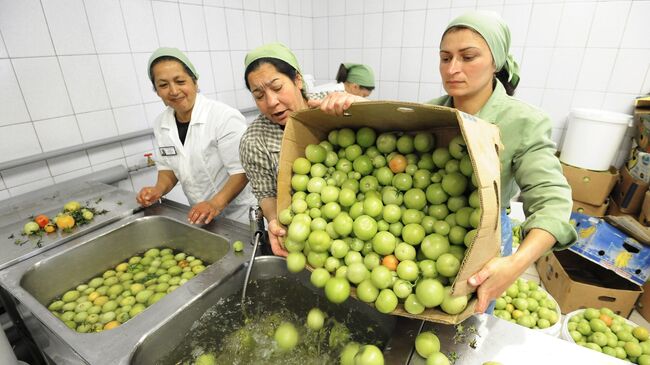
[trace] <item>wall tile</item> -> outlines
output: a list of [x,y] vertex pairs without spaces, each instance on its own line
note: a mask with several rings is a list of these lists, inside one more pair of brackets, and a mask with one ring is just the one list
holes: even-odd
[[85,6],[96,50],[100,53],[127,52],[130,50],[123,18],[118,0],[85,0]]
[[217,93],[217,99],[222,102],[232,107],[237,108],[238,108],[236,95],[234,90],[230,91],[220,92]]
[[395,81],[379,81],[378,90],[376,97],[381,100],[397,100],[399,99],[398,95],[398,91],[399,83]]
[[441,91],[440,93],[441,84],[437,83],[420,83],[418,98],[418,102],[422,102],[424,103],[429,101],[434,98],[438,97],[442,95]]
[[[363,63],[363,49],[359,48],[357,49],[345,49],[345,51],[344,62]],[[373,70],[374,74],[375,70]]]
[[251,94],[248,90],[244,89],[239,89],[235,91],[235,95],[237,100],[237,107],[240,109],[252,108],[256,106],[253,98]]
[[97,110],[106,109],[110,107],[109,101],[98,59],[96,55],[82,55],[78,56],[61,56],[59,60],[63,74],[72,103],[72,107],[76,113],[82,113]]
[[400,56],[401,50],[398,48],[383,48],[381,55],[381,66],[380,79],[384,81],[399,81],[400,61]]
[[5,185],[1,175],[1,172],[0,174],[0,190],[5,190],[7,189],[6,185]]
[[312,18],[313,16],[313,11],[312,2],[308,0],[306,1],[300,0],[296,0],[300,2],[301,12],[301,16],[304,17]]
[[363,62],[361,63],[368,65],[373,68],[376,80],[376,84],[380,78],[381,73],[381,55],[382,51],[378,48],[373,49],[363,48]]
[[421,71],[420,78],[421,82],[434,83],[442,83],[441,78],[439,70],[439,56],[437,48],[422,48],[422,56]]
[[246,50],[247,48],[245,26],[244,27],[243,11],[239,10],[230,9],[226,9],[225,12],[227,27],[228,31],[229,43],[230,49],[235,50]]
[[423,43],[425,26],[426,10],[420,10],[418,11],[410,11],[404,13],[404,25],[403,32],[402,47],[422,47]]
[[437,0],[435,1],[429,1],[427,2],[427,6],[429,9],[438,8],[450,8],[451,6],[451,0]]
[[274,1],[270,1],[262,0],[259,5],[260,5],[260,11],[263,12],[267,12],[271,13],[275,12],[275,5]]
[[329,79],[329,65],[328,67],[329,55],[328,57],[329,52],[326,50],[314,50],[314,77],[318,79]]
[[275,12],[278,14],[288,14],[289,12],[289,5],[288,0],[275,0]]
[[[315,49],[328,49],[328,35],[329,31],[328,24],[328,19],[323,17],[324,18],[315,18],[313,21],[314,48]],[[365,46],[368,47],[367,43]]]
[[118,142],[111,144],[89,149],[87,151],[90,162],[93,167],[100,164],[119,159],[124,157],[123,148],[122,150],[121,144]]
[[427,7],[427,0],[408,0],[410,1],[405,1],[405,10],[415,10],[426,9]]
[[83,141],[85,142],[89,142],[111,137],[118,135],[117,127],[114,120],[113,112],[110,110],[104,110],[95,112],[76,114],[77,121]]
[[144,108],[142,104],[141,104],[114,109],[114,116],[119,135],[138,131],[148,128],[147,124],[147,120],[144,112]]
[[503,5],[485,5],[482,1],[478,3],[476,10],[497,12],[495,13],[501,14],[503,10]]
[[400,11],[404,10],[405,5],[405,0],[384,0],[384,4],[383,11],[385,12],[396,11]]
[[57,54],[61,55],[70,54],[83,54],[94,53],[95,49],[90,31],[83,0],[65,0],[61,1],[49,0],[43,0],[42,4],[53,43]]
[[45,152],[72,146],[83,143],[82,142],[81,134],[77,125],[75,116],[68,116],[43,120],[34,122],[34,127],[44,152]]
[[146,169],[131,173],[131,182],[133,186],[133,191],[138,192],[144,187],[149,186],[155,184],[156,179],[157,177],[157,173],[156,169]]
[[339,0],[336,0],[332,1],[328,1],[328,16],[332,17],[333,16],[342,16],[346,14],[346,2],[344,1]]
[[379,0],[363,0],[363,5],[364,13],[375,13],[382,12],[383,10],[383,2]]
[[473,8],[476,6],[477,2],[477,0],[452,0],[451,2],[451,6],[455,8],[458,7],[468,7]]
[[200,76],[198,83],[200,92],[205,93],[210,93],[215,92],[214,76],[213,73],[211,57],[209,52],[204,51],[202,52],[187,52],[187,55],[194,65],[198,72]]
[[177,4],[158,1],[152,1],[153,14],[160,46],[171,47],[182,49],[186,49],[184,35],[182,26],[179,5]]
[[558,35],[556,42],[556,47],[585,47],[589,34],[593,17],[596,7],[596,2],[585,3],[565,3],[558,31]]
[[224,51],[222,52],[211,52],[212,67],[215,72],[214,78],[215,80],[215,87],[216,91],[220,92],[234,89],[234,83],[232,73],[228,71],[232,69],[231,59],[230,56],[230,52]]
[[289,25],[289,15],[277,14],[276,17],[277,37],[277,41],[281,42],[287,45],[291,43],[291,37]]
[[556,150],[561,146],[564,134],[564,129],[553,128],[551,132],[551,138],[553,142],[554,142],[556,146]]
[[555,44],[556,37],[561,18],[563,4],[559,4],[535,4],[533,8],[529,24],[526,45],[532,47],[549,47]]
[[[402,48],[401,56],[399,81],[402,82],[406,81],[415,82],[419,82],[421,73],[422,48]],[[413,100],[417,100],[417,92],[416,96]]]
[[330,17],[328,25],[329,41],[329,48],[345,48],[345,40],[346,34],[344,16],[337,16],[335,17]]
[[[0,163],[40,153],[42,150],[32,123],[23,123],[19,124],[15,124],[3,127],[0,127]],[[21,136],[21,138],[16,138],[16,136]]]
[[397,12],[389,13],[385,12],[383,15],[383,24],[388,25],[382,28],[382,47],[400,47],[402,42],[403,20],[403,12]]
[[650,64],[650,48],[646,49],[619,49],[607,90],[607,91],[617,93],[642,94],[645,90],[642,89],[645,74]]
[[541,108],[543,95],[544,95],[544,89],[540,88],[518,87],[516,91],[515,97],[523,101],[536,107]]
[[135,72],[133,62],[130,54],[107,54],[99,56],[100,63],[108,92],[109,99],[111,103],[112,107],[117,107],[136,104],[142,102],[140,91],[138,85],[138,79]]
[[650,66],[649,64],[647,70],[645,73],[645,80],[642,87],[642,93],[647,94],[649,94],[650,92]]
[[231,8],[242,9],[243,7],[243,1],[241,0],[222,0],[224,1],[224,5],[223,6],[227,8]]
[[301,67],[307,75],[308,74],[312,74],[313,76],[314,70],[314,60],[313,51],[309,50],[303,54],[303,55],[300,61]]
[[302,18],[302,40],[303,44],[302,48],[306,50],[311,50],[314,48],[313,25],[312,18]]
[[203,1],[201,0],[178,0],[179,3],[189,4],[198,5],[202,5]]
[[587,45],[589,47],[619,47],[625,26],[625,22],[628,16],[630,8],[630,1],[620,1],[618,2],[599,2],[596,9]]
[[611,72],[607,72],[607,70],[612,70],[615,62],[617,50],[615,49],[593,48],[586,48],[583,60],[580,73],[578,77],[578,81],[576,89],[590,91],[605,91],[611,76]]
[[27,121],[30,119],[17,81],[14,72],[13,68],[9,59],[0,59],[0,84],[4,86],[0,88],[0,100],[3,100],[3,106],[0,110],[0,127],[6,125]]
[[[143,102],[151,102],[160,100],[153,88],[153,85],[149,78],[147,66],[151,53],[147,52],[148,53],[131,53],[132,56],[134,67],[139,89]],[[200,75],[202,78],[201,68],[199,68]],[[193,63],[196,65],[195,61],[190,57]]]
[[550,66],[553,53],[553,48],[526,48],[523,59],[521,63],[521,86],[530,87],[545,87],[548,71]]
[[363,23],[363,15],[349,15],[344,17],[345,21],[344,30],[345,28],[345,48],[364,48],[363,40],[364,30]]
[[91,167],[93,171],[94,172],[98,172],[107,169],[115,167],[121,165],[127,168],[127,164],[124,158],[117,158],[119,159],[114,159],[97,164],[93,164]]
[[[302,18],[295,16],[289,16],[290,41],[290,48],[294,50],[299,50],[303,49]],[[260,32],[260,36],[257,37],[257,44],[261,46],[261,41],[262,37]]]
[[353,0],[345,0],[345,15],[363,14],[364,10],[364,5],[363,1]]
[[573,97],[572,102],[572,108],[581,108],[598,109],[602,108],[603,100],[604,102],[605,92],[585,91],[576,90]]
[[[145,103],[144,106],[145,110],[145,114],[147,118],[147,123],[150,128],[154,128],[156,118],[163,112],[166,107],[164,105],[161,101],[153,103]],[[216,101],[216,96],[215,99]]]
[[261,13],[260,17],[261,19],[261,23],[262,37],[264,44],[269,43],[274,41],[277,39],[276,28],[276,24],[275,15],[271,13]]
[[444,9],[435,9],[427,10],[425,22],[424,39],[423,47],[435,47],[437,54],[442,35],[446,27],[450,20],[450,12],[448,8]]
[[202,6],[181,4],[180,7],[181,18],[186,44],[186,49],[189,51],[205,51],[209,49],[206,25]]
[[246,31],[247,47],[248,49],[252,49],[257,47],[263,44],[262,26],[261,22],[260,13],[246,10],[244,12],[244,18]]
[[607,92],[604,99],[602,109],[615,112],[623,113],[631,115],[633,114],[634,104],[633,100],[638,94],[613,93]]
[[138,154],[138,155],[143,156],[144,153],[151,151],[154,147],[152,141],[153,135],[149,135],[131,139],[122,142],[121,141],[125,156],[130,156]]
[[153,13],[152,4],[150,1],[138,0],[121,0],[122,12],[124,16],[125,25],[131,50],[134,52],[153,52],[159,45]]
[[312,5],[313,17],[326,17],[328,13],[328,2],[320,0],[312,0]]
[[398,100],[402,101],[411,102],[415,102],[418,100],[419,92],[419,83],[413,82],[399,82],[398,89]]
[[[288,9],[289,15],[294,16],[301,16],[302,11],[301,6],[302,8],[303,1],[299,0],[288,0]],[[309,3],[310,7],[311,6],[311,2],[307,1],[303,2],[305,3]]]
[[92,173],[93,172],[91,167],[87,167],[81,169],[62,174],[58,175],[53,175],[53,178],[55,183],[59,183],[72,180],[79,179],[83,177]]
[[[372,13],[370,14],[365,14],[363,20],[363,41],[364,47],[368,48],[377,47],[381,47],[382,43],[383,15],[380,13]],[[318,36],[318,31],[315,31],[314,34]],[[313,22],[316,24],[316,21]]]
[[543,97],[541,109],[549,115],[553,124],[553,128],[564,128],[566,121],[566,119],[570,109],[573,90],[546,89]]
[[643,48],[647,49],[650,48],[650,37],[648,37],[647,30],[648,19],[647,15],[650,14],[650,2],[646,1],[634,1],[631,5],[629,16],[627,20],[621,44],[621,47],[628,48]]
[[18,196],[19,195],[28,193],[43,188],[53,185],[54,181],[51,177],[47,177],[47,178],[11,188],[10,187],[9,191],[12,197]]
[[260,0],[243,0],[243,9],[248,10],[252,10],[259,11],[260,9]]
[[41,6],[40,1],[36,0],[15,1],[11,0],[0,0],[0,29],[8,52],[11,57],[28,57],[53,55],[54,51],[43,12]]
[[29,112],[32,119],[36,120],[71,114],[72,110],[59,65],[55,57],[40,57],[38,58],[18,58],[12,60],[13,66]]
[[3,40],[1,34],[0,37],[0,59],[4,58],[8,58],[8,54]]
[[330,80],[334,80],[336,74],[345,54],[343,49],[331,49],[329,52],[328,71],[326,79]]
[[232,74],[234,82],[234,89],[246,89],[244,77],[244,67],[243,67],[245,56],[247,52],[245,51],[232,51],[230,54],[232,66]]
[[84,168],[90,167],[90,162],[87,155],[85,151],[81,151],[69,154],[46,160],[49,168],[49,172],[54,176],[59,175]]
[[532,4],[523,4],[509,5],[507,1],[505,6],[504,4],[502,17],[510,29],[512,38],[511,46],[521,46],[525,45],[532,8]]
[[576,84],[582,61],[584,49],[580,48],[556,48],[552,57],[547,80],[545,85],[548,87],[560,89],[574,89]]
[[50,176],[50,172],[45,161],[40,161],[4,170],[0,172],[6,187],[10,188],[46,178]]
[[229,48],[228,32],[225,17],[225,12],[223,8],[204,7],[205,21],[210,50],[228,50]]

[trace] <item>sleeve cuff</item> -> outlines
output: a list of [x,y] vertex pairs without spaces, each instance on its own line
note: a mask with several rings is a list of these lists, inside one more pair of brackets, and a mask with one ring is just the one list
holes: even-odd
[[554,250],[558,250],[567,248],[577,240],[577,234],[574,227],[567,221],[567,222],[561,220],[550,218],[536,219],[534,218],[524,222],[523,227],[525,233],[534,228],[542,229],[554,236],[557,241],[553,248]]

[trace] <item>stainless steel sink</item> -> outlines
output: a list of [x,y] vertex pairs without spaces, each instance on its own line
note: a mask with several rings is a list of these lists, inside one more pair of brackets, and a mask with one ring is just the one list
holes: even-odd
[[[230,251],[230,245],[233,240],[247,241],[250,236],[249,227],[229,220],[220,220],[203,229],[186,224],[181,221],[186,212],[165,207],[166,215],[146,216],[142,213],[119,221],[75,239],[60,246],[0,271],[0,286],[14,298],[16,307],[39,347],[55,364],[125,364],[136,344],[163,320],[176,314],[195,298],[226,279],[234,272],[244,267],[252,249],[246,244],[243,254]],[[211,265],[204,271],[119,327],[108,331],[84,334],[73,331],[46,309],[50,301],[76,285],[86,281],[132,256],[143,252],[150,248],[163,246],[178,249],[200,258]]]
[[[388,345],[383,347],[390,348],[388,344],[396,325],[396,317],[382,314],[364,303],[351,299],[340,305],[335,305],[327,301],[322,290],[314,287],[309,281],[309,272],[304,271],[296,275],[288,272],[285,259],[271,256],[256,257],[251,276],[252,283],[257,284],[249,288],[247,293],[253,301],[247,306],[247,313],[259,311],[266,307],[265,313],[288,309],[303,318],[312,307],[318,307],[329,315],[346,324],[353,334],[366,332],[368,328],[372,328],[372,334],[368,340],[376,344]],[[196,345],[205,345],[218,341],[225,335],[224,328],[233,325],[233,318],[242,319],[239,303],[245,272],[243,267],[221,284],[214,286],[208,291],[188,304],[186,308],[164,322],[160,326],[144,337],[135,349],[129,364],[177,364],[186,359]]]

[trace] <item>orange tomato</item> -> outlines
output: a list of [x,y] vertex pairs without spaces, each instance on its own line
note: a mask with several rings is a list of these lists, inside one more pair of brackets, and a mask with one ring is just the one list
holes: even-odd
[[612,324],[612,318],[606,314],[602,314],[599,316],[599,320],[600,318],[609,328]]
[[40,227],[40,228],[44,228],[49,222],[49,218],[47,216],[43,215],[39,215],[35,217],[34,220]]
[[57,228],[56,227],[54,224],[50,223],[49,223],[43,227],[46,233],[50,233],[55,232]]
[[385,266],[392,271],[396,271],[399,261],[394,255],[386,255],[382,260],[382,265]]
[[73,228],[75,224],[75,220],[74,219],[71,215],[64,214],[59,216],[56,219],[56,225],[57,225],[59,229],[69,229]]
[[107,323],[106,323],[104,327],[104,330],[109,330],[118,327],[120,324],[120,322],[116,321],[111,321]]
[[388,163],[390,170],[394,173],[399,173],[404,172],[408,163],[406,157],[400,154],[395,154],[391,160],[390,158],[389,165]]

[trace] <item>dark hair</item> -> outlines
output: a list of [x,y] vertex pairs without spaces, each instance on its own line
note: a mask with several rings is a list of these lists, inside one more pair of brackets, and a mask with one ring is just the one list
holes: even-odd
[[[507,95],[512,96],[514,95],[516,87],[517,86],[508,81],[509,76],[509,72],[503,67],[501,70],[495,73],[495,77],[498,81],[502,83],[506,91]],[[457,31],[463,29],[467,29],[477,34],[482,37],[476,30],[470,27],[462,25],[456,25],[447,29],[443,34],[442,39],[448,33]]]
[[[348,75],[348,69],[343,65],[345,64],[341,64],[337,72],[336,78],[336,82],[338,83],[342,83],[347,81]],[[374,90],[376,88],[373,86],[369,86],[359,85],[359,87],[367,90],[370,92]]]
[[153,75],[153,67],[157,64],[164,61],[173,61],[177,62],[182,65],[184,70],[196,84],[197,78],[193,72],[191,71],[187,65],[176,58],[171,56],[162,56],[155,59],[151,64],[149,69],[149,73],[151,76],[151,81],[153,85],[154,91],[156,91],[156,87],[155,82]]
[[[246,86],[249,91],[251,91],[250,86],[248,80],[248,75],[252,72],[257,70],[262,64],[266,63],[274,66],[277,71],[285,75],[289,78],[294,82],[295,82],[299,74],[297,70],[286,62],[276,58],[266,57],[264,58],[260,58],[250,63],[246,69],[244,77]],[[304,87],[300,89],[302,97],[306,100],[308,99]]]

